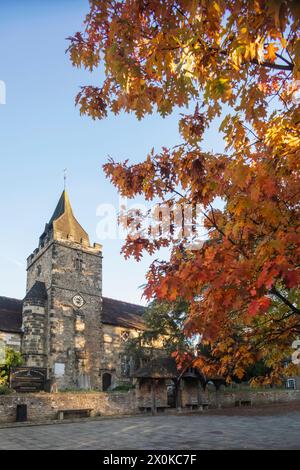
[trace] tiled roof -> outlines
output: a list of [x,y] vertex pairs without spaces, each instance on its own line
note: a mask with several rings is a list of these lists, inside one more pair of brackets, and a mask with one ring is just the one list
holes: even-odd
[[196,367],[186,366],[182,368],[177,367],[176,360],[172,357],[156,357],[143,367],[135,371],[132,375],[132,377],[142,379],[176,379],[178,380],[182,378],[191,379],[191,378],[200,380],[203,386],[210,380],[214,381],[216,379],[207,379],[200,369]]
[[[126,328],[133,328],[139,330],[145,330],[145,325],[142,317],[145,311],[144,307],[138,305],[104,297],[103,300],[102,323],[109,324],[115,326],[120,326]],[[13,332],[21,332],[22,320],[22,307],[23,301],[4,297],[0,297],[0,331]],[[46,296],[46,290],[44,284],[40,282],[37,282],[26,296],[25,300],[32,299],[45,300]]]
[[15,299],[4,297],[0,297],[0,331],[16,333],[21,333],[22,321],[22,300]]
[[24,300],[36,300],[45,301],[47,298],[47,292],[46,287],[44,282],[37,281],[29,291],[26,295]]
[[138,305],[117,300],[104,297],[103,300],[102,321],[103,323],[118,326],[122,326],[128,328],[134,328],[140,330],[145,330],[145,325],[142,317],[145,312],[145,307]]
[[145,366],[139,369],[133,373],[133,377],[138,378],[144,378],[165,379],[173,379],[177,378],[180,374],[177,368],[176,362],[174,358],[168,357],[159,357],[152,360]]

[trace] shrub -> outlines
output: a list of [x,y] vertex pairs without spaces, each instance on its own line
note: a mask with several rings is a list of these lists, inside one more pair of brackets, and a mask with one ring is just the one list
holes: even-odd
[[4,385],[4,387],[8,385],[9,377],[9,372],[11,367],[18,367],[22,365],[23,364],[23,360],[20,352],[17,351],[11,348],[7,348],[6,351],[5,359],[5,363],[4,365],[0,367],[0,387]]
[[8,395],[12,393],[12,391],[8,386],[4,385],[0,385],[0,395]]
[[131,384],[121,384],[117,386],[111,391],[116,392],[127,392],[135,388],[135,386]]

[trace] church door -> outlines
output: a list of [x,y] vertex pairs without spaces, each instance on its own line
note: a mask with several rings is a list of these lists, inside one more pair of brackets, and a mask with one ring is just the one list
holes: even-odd
[[102,381],[103,381],[102,387],[103,391],[107,391],[111,386],[112,382],[112,378],[111,374],[107,373],[105,373],[104,375],[103,373],[103,377]]

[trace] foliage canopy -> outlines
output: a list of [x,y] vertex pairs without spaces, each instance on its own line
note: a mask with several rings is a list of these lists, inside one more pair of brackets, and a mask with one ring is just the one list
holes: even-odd
[[[300,277],[299,190],[300,151],[299,147],[300,101],[295,90],[300,88],[300,74],[299,1],[285,0],[91,0],[84,31],[76,33],[70,40],[69,52],[73,65],[93,70],[99,69],[105,76],[98,86],[84,86],[76,99],[81,111],[94,119],[106,117],[108,113],[133,112],[139,119],[154,111],[166,116],[178,107],[195,106],[195,110],[180,118],[179,127],[183,142],[171,149],[164,148],[160,153],[151,152],[143,162],[131,165],[128,161],[121,163],[111,160],[104,165],[104,171],[123,196],[131,198],[142,194],[146,199],[179,204],[201,205],[208,237],[200,250],[188,250],[183,239],[175,240],[172,234],[152,240],[146,234],[138,238],[129,235],[123,250],[126,257],[140,258],[145,250],[152,254],[163,245],[172,248],[168,262],[154,261],[147,276],[146,297],[172,302],[179,297],[189,303],[189,310],[185,328],[186,334],[199,334],[211,345],[215,356],[226,350],[222,363],[218,366],[204,357],[198,358],[199,365],[208,370],[242,377],[248,366],[266,357],[272,367],[272,373],[268,380],[275,381],[282,376],[284,359],[291,354],[291,342],[300,333],[299,281]],[[216,117],[222,120],[218,137],[224,139],[226,151],[222,154],[203,151],[203,139]],[[236,335],[242,335],[245,341],[235,342]],[[216,205],[217,198],[223,201],[222,209]],[[285,372],[293,373],[291,365]]]

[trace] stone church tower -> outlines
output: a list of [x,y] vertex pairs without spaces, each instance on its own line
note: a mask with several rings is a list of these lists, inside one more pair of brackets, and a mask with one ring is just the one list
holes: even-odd
[[100,355],[102,332],[101,314],[102,294],[102,246],[97,244],[91,246],[88,235],[83,229],[74,216],[67,193],[64,191],[53,214],[40,239],[38,247],[28,259],[27,274],[27,292],[23,305],[23,327],[22,350],[27,366],[46,367],[51,385],[60,389],[89,388],[97,389],[101,388],[99,375],[101,363]]

